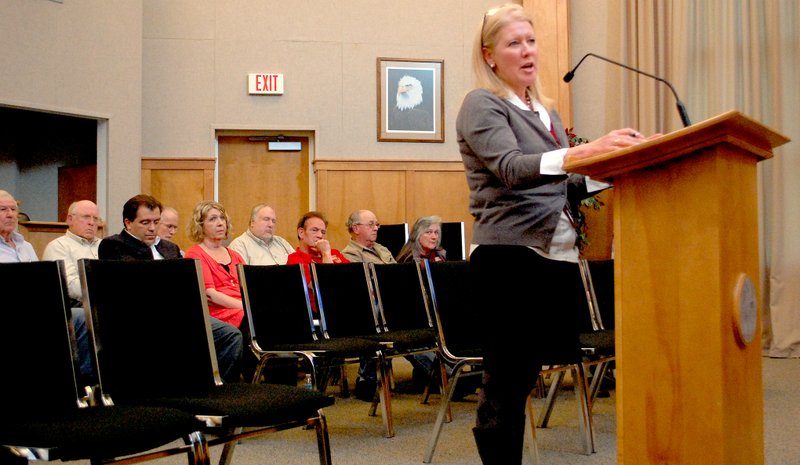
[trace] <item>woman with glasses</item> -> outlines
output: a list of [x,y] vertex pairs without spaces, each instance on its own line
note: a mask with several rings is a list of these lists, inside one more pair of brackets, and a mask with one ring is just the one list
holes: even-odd
[[525,421],[525,405],[543,363],[554,356],[579,354],[577,312],[585,309],[578,266],[578,252],[570,208],[607,185],[593,182],[584,176],[565,172],[562,163],[636,145],[648,139],[632,128],[618,129],[588,143],[569,148],[567,134],[551,100],[542,94],[538,75],[540,56],[532,19],[520,5],[509,4],[487,11],[478,26],[472,56],[477,88],[466,95],[456,121],[457,138],[470,191],[469,209],[474,218],[472,242],[475,247],[470,257],[472,299],[483,313],[484,376],[473,433],[483,464],[521,464]]
[[223,245],[223,241],[227,239],[232,229],[229,217],[221,204],[213,201],[202,201],[195,208],[189,223],[189,235],[197,244],[189,248],[185,254],[186,258],[200,260],[202,266],[205,290],[211,316],[239,328],[244,318],[244,313],[236,265],[245,263],[242,257],[236,252]]

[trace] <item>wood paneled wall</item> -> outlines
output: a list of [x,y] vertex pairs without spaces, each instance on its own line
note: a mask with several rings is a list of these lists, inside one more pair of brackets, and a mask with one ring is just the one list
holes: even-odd
[[[142,192],[155,196],[165,206],[173,207],[178,211],[179,215],[180,226],[173,240],[184,250],[193,244],[187,234],[188,221],[194,208],[200,201],[214,199],[214,183],[215,159],[211,158],[142,158],[141,187]],[[116,211],[121,214],[122,205],[116,207]]]
[[346,219],[352,211],[363,209],[372,210],[383,224],[408,222],[410,227],[419,216],[438,215],[445,221],[465,221],[467,245],[471,239],[472,219],[468,211],[468,190],[462,162],[392,161],[363,160],[353,161],[317,160],[314,164],[317,179],[316,208],[325,214],[329,221],[328,236],[335,248],[343,248],[349,239],[345,226]]

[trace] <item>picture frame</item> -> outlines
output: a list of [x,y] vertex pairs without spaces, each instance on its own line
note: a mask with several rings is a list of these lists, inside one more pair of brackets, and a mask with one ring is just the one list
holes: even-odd
[[377,57],[377,140],[385,142],[421,142],[444,143],[444,89],[443,82],[444,60],[430,59],[413,59]]

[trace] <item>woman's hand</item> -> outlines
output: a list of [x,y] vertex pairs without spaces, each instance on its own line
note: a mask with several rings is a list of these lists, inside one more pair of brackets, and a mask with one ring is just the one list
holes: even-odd
[[614,130],[593,141],[569,148],[564,158],[565,163],[571,161],[577,160],[633,146],[660,137],[660,133],[646,137],[634,129],[628,128]]

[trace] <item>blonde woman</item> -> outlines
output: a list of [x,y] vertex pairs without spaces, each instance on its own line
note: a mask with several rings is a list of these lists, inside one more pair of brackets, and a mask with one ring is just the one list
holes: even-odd
[[189,235],[197,244],[189,248],[185,254],[185,258],[201,260],[205,289],[211,316],[239,328],[244,318],[244,314],[236,265],[246,263],[239,254],[223,245],[223,241],[227,239],[232,229],[229,217],[221,204],[213,201],[203,201],[196,206],[189,223]]

